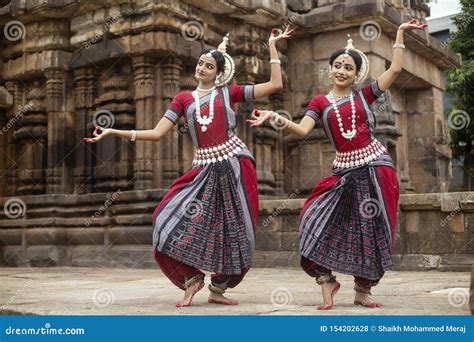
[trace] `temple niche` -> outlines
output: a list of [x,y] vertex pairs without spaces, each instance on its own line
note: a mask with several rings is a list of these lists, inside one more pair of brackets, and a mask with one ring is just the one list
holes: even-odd
[[[95,125],[126,130],[153,129],[165,112],[169,103],[178,92],[195,89],[194,70],[201,48],[218,45],[225,34],[230,33],[230,52],[236,63],[235,84],[254,84],[267,81],[270,75],[269,54],[266,44],[271,28],[291,23],[298,30],[290,42],[279,45],[284,81],[284,90],[254,103],[237,105],[238,134],[256,157],[262,215],[279,200],[291,197],[287,215],[282,210],[284,222],[261,234],[256,250],[269,252],[259,259],[274,265],[282,261],[269,253],[284,250],[291,254],[296,250],[297,226],[294,214],[319,179],[329,175],[335,152],[319,127],[303,141],[269,125],[252,129],[244,121],[253,108],[271,108],[299,122],[312,96],[329,91],[328,60],[331,51],[346,45],[347,35],[351,35],[357,48],[365,52],[370,60],[370,76],[373,80],[390,66],[392,47],[398,25],[409,17],[425,18],[430,10],[422,1],[411,0],[357,1],[322,0],[254,1],[124,1],[83,1],[61,0],[21,1],[0,1],[0,28],[9,34],[0,43],[0,122],[1,126],[0,193],[3,205],[13,198],[22,211],[15,219],[3,212],[0,216],[0,261],[7,265],[133,265],[132,255],[138,265],[151,265],[151,213],[171,183],[191,167],[193,148],[184,123],[180,122],[168,136],[158,142],[144,141],[132,142],[113,137],[94,145],[84,144],[80,139],[91,134]],[[451,158],[447,124],[443,114],[442,95],[445,89],[442,74],[445,69],[459,66],[460,58],[424,32],[414,32],[407,35],[404,68],[396,83],[372,106],[377,118],[376,135],[387,147],[396,165],[403,194],[445,192],[451,177]],[[402,245],[398,253],[407,253]]]

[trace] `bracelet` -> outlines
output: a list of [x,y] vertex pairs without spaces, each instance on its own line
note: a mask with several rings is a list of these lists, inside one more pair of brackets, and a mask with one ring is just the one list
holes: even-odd
[[136,130],[131,130],[131,137],[130,141],[132,141],[132,142],[136,140],[137,133]]
[[280,117],[280,116],[277,112],[273,112],[271,118],[271,119],[275,121],[279,119]]
[[397,43],[393,45],[393,49],[398,48],[400,48],[405,49],[405,45],[403,44]]
[[270,64],[281,64],[281,63],[280,59],[270,59]]

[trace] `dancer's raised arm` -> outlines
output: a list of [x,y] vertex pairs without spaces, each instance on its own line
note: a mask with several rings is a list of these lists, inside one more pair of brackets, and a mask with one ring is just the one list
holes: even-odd
[[257,98],[266,96],[271,94],[283,88],[281,68],[280,62],[278,54],[276,47],[276,43],[280,40],[289,38],[294,31],[294,30],[288,27],[281,34],[281,30],[273,29],[270,37],[268,43],[270,51],[271,74],[270,79],[268,82],[257,84],[254,87],[254,97]]
[[417,19],[413,19],[408,22],[401,24],[398,29],[395,43],[393,46],[394,51],[393,54],[392,62],[388,70],[385,71],[378,79],[378,83],[379,87],[382,92],[388,89],[398,76],[402,68],[405,45],[404,44],[404,32],[416,29],[423,29],[428,26],[425,24],[421,24]]

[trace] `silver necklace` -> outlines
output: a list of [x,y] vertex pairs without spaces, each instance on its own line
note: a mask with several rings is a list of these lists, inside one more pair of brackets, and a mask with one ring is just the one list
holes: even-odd
[[332,105],[336,114],[336,116],[341,134],[345,139],[351,139],[355,136],[357,132],[355,126],[356,111],[355,106],[353,93],[351,91],[350,97],[351,111],[352,109],[351,120],[351,130],[344,131],[342,120],[339,110],[336,104],[336,95],[331,91],[329,94],[329,98]]
[[213,120],[214,116],[214,100],[216,96],[217,91],[216,93],[215,87],[211,93],[210,103],[209,108],[209,116],[203,115],[205,116],[201,116],[199,97],[197,91],[192,92],[193,96],[195,100],[196,114],[196,118],[197,122],[201,125],[201,129],[202,133],[207,131],[207,126],[211,124]]

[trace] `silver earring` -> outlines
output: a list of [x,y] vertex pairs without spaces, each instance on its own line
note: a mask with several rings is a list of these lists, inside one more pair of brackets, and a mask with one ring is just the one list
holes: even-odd
[[215,81],[214,82],[215,85],[218,85],[220,82],[220,80],[219,80],[222,75],[223,74],[218,74],[216,77]]

